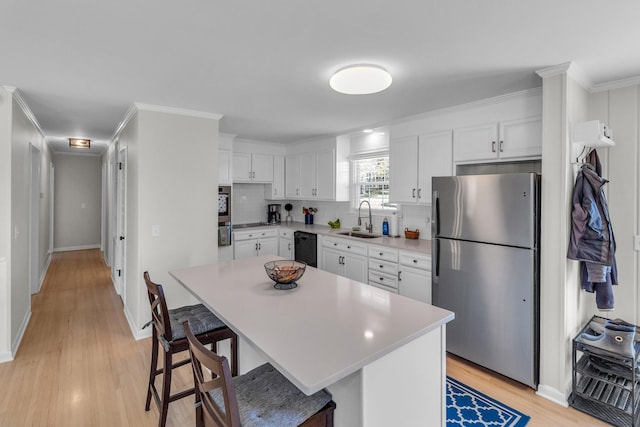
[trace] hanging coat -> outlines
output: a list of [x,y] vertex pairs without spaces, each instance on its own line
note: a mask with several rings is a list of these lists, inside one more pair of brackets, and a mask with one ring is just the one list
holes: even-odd
[[581,261],[581,285],[584,290],[590,292],[596,292],[596,303],[599,310],[613,310],[614,304],[612,285],[617,285],[617,269],[615,257],[615,240],[603,188],[608,181],[601,177],[601,165],[596,151],[592,149],[577,175],[573,193],[572,224],[569,247],[567,257],[571,259]]

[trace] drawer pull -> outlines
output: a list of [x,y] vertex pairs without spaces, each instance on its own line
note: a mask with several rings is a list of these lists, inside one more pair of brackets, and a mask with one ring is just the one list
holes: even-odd
[[413,262],[414,263],[418,263],[418,260],[414,259]]
[[380,281],[384,281],[384,278],[382,277],[379,278]]
[[383,256],[383,252],[380,252],[379,255],[382,256]]
[[380,270],[381,269],[385,267],[383,265],[379,265]]

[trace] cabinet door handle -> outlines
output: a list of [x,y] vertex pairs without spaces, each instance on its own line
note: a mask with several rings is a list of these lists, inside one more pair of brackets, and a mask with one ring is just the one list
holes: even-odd
[[492,141],[492,152],[494,152],[495,154],[496,150],[496,141]]
[[383,279],[385,278],[381,277],[379,279],[381,282],[385,280]]
[[333,243],[334,246],[337,246],[337,243]]
[[416,190],[414,187],[412,190],[412,198],[415,198],[416,196]]
[[296,194],[298,197],[299,193],[299,189],[296,189]]
[[414,259],[413,262],[415,264],[417,264],[418,260]]
[[381,252],[380,251],[379,256],[383,256],[383,252]]
[[288,250],[291,250],[291,243],[288,243]]
[[421,188],[419,188],[418,191],[418,198],[421,198]]
[[384,266],[383,265],[379,265],[379,268],[382,269],[383,269]]
[[258,249],[261,250],[261,243],[258,243]]
[[501,152],[505,151],[503,150],[504,142],[502,139],[500,142],[499,151]]
[[398,281],[401,281],[401,271],[398,271]]

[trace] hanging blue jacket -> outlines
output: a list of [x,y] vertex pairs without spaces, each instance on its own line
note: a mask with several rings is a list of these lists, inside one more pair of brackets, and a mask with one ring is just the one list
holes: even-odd
[[613,310],[614,304],[612,285],[617,285],[617,269],[615,257],[616,246],[603,187],[608,181],[601,177],[601,165],[596,151],[592,150],[587,157],[587,161],[581,168],[577,176],[573,194],[572,226],[567,258],[582,261],[581,281],[582,287],[585,291],[596,292],[596,302],[599,310]]

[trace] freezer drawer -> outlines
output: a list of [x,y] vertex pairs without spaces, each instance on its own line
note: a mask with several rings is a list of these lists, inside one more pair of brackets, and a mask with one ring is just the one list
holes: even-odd
[[534,250],[446,239],[434,239],[432,281],[432,304],[455,312],[455,319],[447,325],[447,350],[464,358],[533,387],[537,386],[538,358],[538,319],[536,254]]

